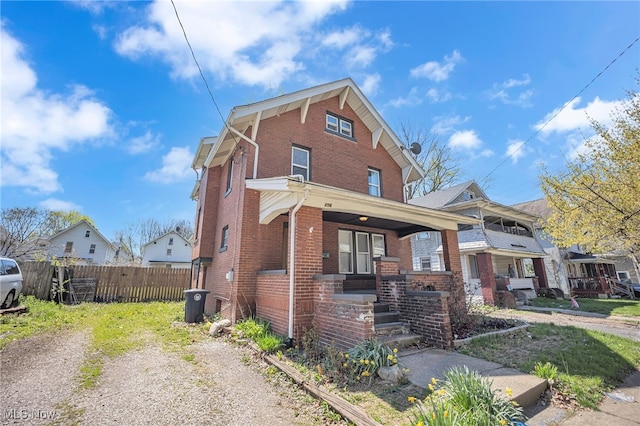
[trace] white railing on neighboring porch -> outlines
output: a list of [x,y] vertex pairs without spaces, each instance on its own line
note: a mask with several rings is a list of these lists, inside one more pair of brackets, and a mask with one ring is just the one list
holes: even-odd
[[510,285],[512,289],[535,289],[534,285],[533,280],[532,278],[509,278],[509,285]]

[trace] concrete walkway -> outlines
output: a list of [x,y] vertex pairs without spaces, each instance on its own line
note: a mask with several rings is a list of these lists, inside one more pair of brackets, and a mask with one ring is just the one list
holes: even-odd
[[[432,378],[443,379],[446,371],[455,366],[466,366],[491,380],[493,388],[504,396],[506,387],[512,388],[512,399],[522,406],[531,408],[525,411],[530,417],[526,425],[533,426],[623,426],[640,425],[640,370],[630,375],[620,387],[608,393],[597,411],[586,410],[573,413],[554,407],[534,407],[538,398],[546,388],[546,381],[539,378],[496,363],[464,355],[451,351],[431,348],[413,351],[400,351],[399,360],[402,365],[409,369],[408,378],[410,382],[420,387],[427,388]],[[593,318],[614,319],[605,315],[557,309],[550,309],[556,312]],[[547,311],[546,308],[526,307],[532,311]],[[629,321],[628,317],[619,320]],[[576,318],[574,322],[578,323],[580,319]]]
[[[430,348],[414,351],[399,352],[399,361],[402,366],[409,369],[408,378],[411,383],[426,389],[433,378],[440,380],[444,379],[446,371],[456,366],[460,367],[465,366],[477,372],[491,380],[493,389],[504,397],[515,401],[523,407],[533,405],[547,387],[546,381],[535,376],[523,373],[516,369],[506,368],[499,364],[450,351],[439,349]],[[507,397],[505,391],[507,387],[512,389],[512,397]]]

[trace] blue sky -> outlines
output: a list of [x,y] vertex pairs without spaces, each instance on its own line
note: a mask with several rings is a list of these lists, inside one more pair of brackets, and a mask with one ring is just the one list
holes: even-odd
[[[589,116],[605,123],[628,89],[635,89],[640,63],[640,41],[635,44],[535,136],[536,131],[640,35],[640,2],[269,2],[200,2],[176,0],[178,12],[222,115],[226,118],[230,108],[350,76],[395,130],[403,122],[433,133],[461,159],[465,179],[488,180],[485,190],[494,201],[509,205],[541,197],[537,179],[541,163],[556,171],[580,149],[584,137],[590,137]],[[154,2],[88,1],[67,2],[3,1],[1,7],[1,207],[30,206],[79,211],[91,217],[106,237],[140,219],[193,219],[196,205],[189,197],[197,174],[189,167],[201,137],[218,134],[223,124],[195,66],[169,1]]]

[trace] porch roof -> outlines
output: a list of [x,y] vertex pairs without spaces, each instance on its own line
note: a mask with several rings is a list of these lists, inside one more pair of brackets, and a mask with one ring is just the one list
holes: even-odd
[[569,251],[565,256],[565,260],[570,263],[582,263],[587,264],[585,263],[596,264],[616,264],[617,262],[613,260],[604,258],[599,256],[589,255]]
[[[428,231],[457,230],[459,224],[478,224],[480,220],[459,214],[446,212],[408,204],[311,182],[303,182],[295,177],[285,176],[273,178],[245,180],[246,188],[260,191],[260,211],[259,220],[261,224],[267,224],[281,214],[286,213],[301,201],[303,205],[322,209],[324,220],[342,223],[358,224],[397,231],[401,238],[419,232]],[[363,222],[360,217],[366,218]]]

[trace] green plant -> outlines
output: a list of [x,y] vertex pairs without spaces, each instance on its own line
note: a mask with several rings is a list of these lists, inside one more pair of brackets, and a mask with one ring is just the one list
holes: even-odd
[[392,349],[374,339],[366,339],[348,351],[345,355],[346,362],[352,369],[357,378],[368,378],[369,384],[373,378],[380,368],[380,367],[397,365],[398,361],[396,355],[397,349]]
[[270,324],[267,322],[259,319],[253,318],[249,318],[244,320],[237,323],[235,327],[237,331],[243,332],[244,336],[250,339],[255,340],[259,337],[261,337],[269,333]]
[[[526,420],[521,407],[498,396],[496,392],[491,387],[491,382],[475,371],[470,371],[466,366],[462,368],[455,367],[445,373],[445,382],[440,387],[437,380],[433,379],[429,387],[430,393],[423,401],[410,397],[409,400],[417,405],[418,411],[411,420],[411,425],[449,425],[472,426],[514,425]],[[511,389],[506,389],[508,395]]]
[[274,353],[283,347],[284,347],[284,343],[282,338],[278,336],[269,333],[258,337],[255,340],[256,343],[261,350],[268,353]]
[[540,362],[536,362],[536,363],[532,372],[531,370],[531,374],[543,379],[547,380],[547,381],[551,387],[554,383],[558,374],[558,368],[553,364],[549,362],[544,363]]

